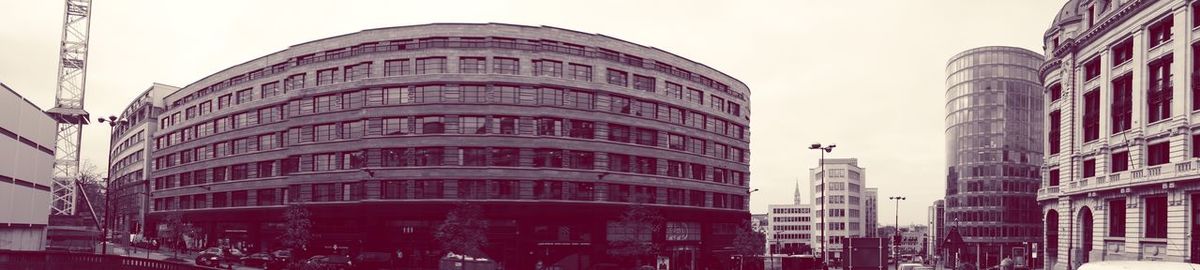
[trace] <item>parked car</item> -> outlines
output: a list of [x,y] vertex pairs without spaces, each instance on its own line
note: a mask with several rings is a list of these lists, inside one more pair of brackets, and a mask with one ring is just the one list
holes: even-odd
[[202,258],[206,260],[213,260],[209,257],[203,257],[206,255],[211,255],[216,257],[218,259],[215,260],[218,264],[222,262],[233,263],[240,262],[245,255],[239,250],[234,248],[210,247],[200,252],[200,254],[196,261],[199,265]]
[[1144,269],[1167,270],[1200,270],[1200,264],[1195,264],[1180,262],[1148,261],[1103,261],[1099,262],[1091,262],[1083,264],[1078,270],[1127,270]]
[[132,243],[131,244],[132,247],[140,248],[144,249],[157,250],[159,246],[156,242],[148,241],[137,241]]
[[350,257],[343,255],[317,255],[308,259],[305,263],[305,269],[325,269],[346,270],[350,270],[353,265]]
[[366,252],[361,252],[351,261],[355,269],[367,270],[390,269],[394,269],[395,259],[394,255],[390,252],[386,252],[364,251]]
[[273,256],[266,252],[258,252],[241,258],[241,264],[246,266],[264,268],[271,268],[270,266],[274,265],[276,261]]
[[202,266],[216,267],[220,267],[221,262],[223,258],[219,255],[211,253],[200,253],[195,259],[195,264]]

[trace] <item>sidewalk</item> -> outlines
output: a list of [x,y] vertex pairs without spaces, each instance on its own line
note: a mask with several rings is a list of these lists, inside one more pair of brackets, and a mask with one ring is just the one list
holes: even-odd
[[[147,258],[155,260],[166,260],[174,258],[177,258],[188,264],[195,265],[194,259],[200,254],[193,252],[180,252],[174,255],[171,251],[153,250],[149,250],[110,243],[108,247],[108,254],[131,257]],[[261,268],[239,266],[241,265],[236,265],[231,269],[248,270],[256,270]]]

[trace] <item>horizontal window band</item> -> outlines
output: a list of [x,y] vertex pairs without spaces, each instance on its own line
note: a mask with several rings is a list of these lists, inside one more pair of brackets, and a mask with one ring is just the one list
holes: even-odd
[[7,183],[31,188],[41,190],[46,192],[50,192],[50,187],[23,180],[10,177],[4,175],[0,175],[0,183]]
[[34,149],[52,156],[54,155],[54,151],[44,146],[40,145],[25,137],[20,136],[17,134],[7,129],[0,127],[0,134],[4,135],[10,138],[28,146]]

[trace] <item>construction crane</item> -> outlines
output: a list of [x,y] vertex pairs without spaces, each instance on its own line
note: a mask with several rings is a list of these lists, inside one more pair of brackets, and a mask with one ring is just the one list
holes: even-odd
[[61,41],[55,106],[46,113],[56,120],[57,126],[55,161],[52,174],[52,190],[51,215],[74,215],[77,190],[75,183],[81,175],[79,171],[82,127],[89,122],[89,114],[84,109],[84,98],[92,0],[66,0]]

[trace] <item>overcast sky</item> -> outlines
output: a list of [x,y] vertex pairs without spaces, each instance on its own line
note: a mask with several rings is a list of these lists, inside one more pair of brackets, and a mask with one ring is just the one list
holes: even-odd
[[[1022,0],[736,1],[302,1],[215,0],[211,1],[95,0],[87,82],[86,109],[94,116],[116,115],[137,95],[156,82],[183,87],[214,72],[303,42],[373,28],[439,22],[498,22],[531,25],[546,25],[606,35],[666,50],[713,67],[745,82],[751,88],[751,188],[760,188],[751,198],[751,212],[764,214],[767,204],[790,203],[796,178],[806,181],[807,169],[817,165],[818,153],[805,149],[812,142],[839,144],[830,157],[855,157],[867,171],[867,186],[880,188],[880,225],[891,225],[896,207],[885,197],[903,195],[901,224],[925,223],[928,205],[945,194],[944,69],[949,56],[970,48],[993,45],[1018,46],[1042,53],[1040,38],[1064,0]],[[0,0],[0,80],[45,110],[53,105],[63,1]],[[84,128],[83,159],[103,167],[106,163],[107,125],[93,124]],[[807,201],[807,184],[801,185]]]

